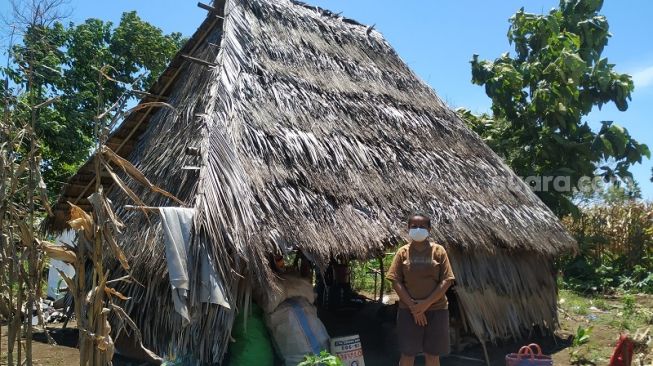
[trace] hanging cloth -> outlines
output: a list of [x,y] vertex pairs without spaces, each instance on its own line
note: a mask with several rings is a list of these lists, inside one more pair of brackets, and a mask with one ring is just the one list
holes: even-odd
[[[188,307],[188,300],[190,288],[190,275],[188,267],[192,227],[193,223],[194,209],[175,207],[159,207],[167,265],[172,291],[172,297],[175,309],[182,317],[184,325],[188,325],[191,319]],[[200,253],[201,257],[200,274],[201,287],[200,292],[200,301],[216,304],[229,308],[230,304],[226,301],[222,284],[219,280],[215,268],[211,265],[207,251],[203,248]]]

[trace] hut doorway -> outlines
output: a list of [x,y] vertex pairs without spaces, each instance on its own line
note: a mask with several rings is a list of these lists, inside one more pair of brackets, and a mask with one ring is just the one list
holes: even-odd
[[[304,255],[298,250],[285,257],[284,269],[286,273],[293,273],[306,279],[312,283],[315,296],[315,306],[318,317],[324,325],[331,338],[359,335],[361,341],[366,365],[395,365],[399,358],[396,328],[396,317],[399,299],[394,292],[391,284],[383,277],[395,253],[387,253],[380,257],[369,260],[351,260],[343,258],[333,258],[322,272]],[[450,321],[452,352],[465,345],[460,342],[464,339],[475,339],[464,331],[465,325],[459,309],[454,286],[446,293],[450,303]],[[277,263],[280,259],[278,256],[270,261]]]

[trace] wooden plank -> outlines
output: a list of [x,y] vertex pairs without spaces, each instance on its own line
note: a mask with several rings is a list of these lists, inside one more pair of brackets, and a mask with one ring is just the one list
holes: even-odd
[[84,184],[67,184],[66,187],[71,189],[80,188],[85,188],[86,185]]
[[219,15],[218,14],[219,11],[216,8],[206,4],[199,2],[198,1],[197,6],[207,11],[212,15],[220,19],[224,19],[224,17]]
[[71,197],[76,197],[85,190],[86,190],[86,185],[73,185],[75,186],[68,187],[67,190],[66,194]]
[[[108,177],[102,177],[101,182],[102,185],[106,187],[110,186],[113,182],[112,178]],[[75,185],[77,186],[81,186],[86,187],[87,183],[88,185],[88,180],[86,181],[75,181]],[[66,188],[66,194],[68,194],[67,191],[68,188]]]
[[[75,179],[78,177],[76,176],[67,183],[70,184],[82,184],[86,185],[88,181],[95,178],[95,173],[94,173],[88,172],[90,173],[84,173],[84,176],[80,179]],[[102,182],[105,182],[105,180],[110,181],[112,180],[111,176],[107,173],[106,172],[102,173],[101,178]]]
[[217,13],[217,9],[213,7],[203,3],[199,2],[197,4],[198,8],[199,7],[210,12]]
[[[79,207],[85,211],[89,211],[93,208],[91,204],[76,203],[75,205]],[[56,211],[62,211],[67,212],[70,210],[70,206],[66,205],[66,207],[64,208],[59,209]],[[69,199],[68,201],[70,201]]]

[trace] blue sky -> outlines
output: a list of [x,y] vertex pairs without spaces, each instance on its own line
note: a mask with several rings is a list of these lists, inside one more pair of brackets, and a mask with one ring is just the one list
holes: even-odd
[[[504,52],[512,50],[507,41],[508,18],[523,5],[527,11],[539,13],[546,12],[559,4],[554,0],[496,0],[492,1],[472,0],[410,1],[370,0],[307,0],[308,3],[323,7],[376,27],[395,48],[404,61],[452,107],[465,107],[477,112],[488,111],[490,103],[482,88],[471,84],[470,59],[475,53],[486,59],[494,59]],[[611,105],[595,110],[587,119],[595,127],[603,120],[612,120],[627,128],[635,138],[653,148],[653,132],[650,121],[653,110],[653,45],[650,34],[650,16],[653,12],[653,0],[606,0],[602,12],[608,18],[613,36],[603,54],[621,71],[633,75],[636,88],[628,112],[619,112]],[[187,36],[191,35],[207,13],[195,6],[196,1],[167,0],[147,1],[139,0],[88,1],[70,0],[71,13],[70,20],[78,23],[91,16],[117,22],[124,11],[136,10],[142,18],[168,32],[178,31]],[[652,162],[646,159],[643,164],[633,167],[632,171],[640,184],[644,198],[653,199],[653,185],[650,181]],[[5,14],[8,9],[7,0],[0,0],[0,11]]]

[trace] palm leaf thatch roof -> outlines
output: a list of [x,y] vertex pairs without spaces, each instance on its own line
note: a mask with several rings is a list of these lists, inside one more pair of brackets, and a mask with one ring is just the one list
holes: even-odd
[[[408,214],[418,210],[433,215],[433,239],[461,253],[532,253],[545,259],[574,247],[574,242],[555,216],[504,163],[406,65],[376,30],[322,9],[287,0],[218,0],[201,26],[150,92],[164,97],[176,110],[151,108],[129,117],[112,135],[109,146],[134,163],[151,181],[196,208],[193,249],[196,254],[205,250],[219,273],[230,302],[237,307],[243,300],[246,286],[269,286],[275,282],[265,260],[266,254],[280,247],[295,246],[310,254],[320,266],[336,255],[363,258],[374,256],[401,237]],[[142,328],[146,344],[164,353],[172,344],[178,351],[192,353],[204,362],[219,361],[225,352],[234,311],[195,302],[193,312],[202,319],[185,328],[173,310],[158,217],[122,209],[130,201],[114,190],[111,197],[127,226],[120,243],[131,254],[135,277],[147,287],[128,285],[119,290],[133,297],[127,306]],[[66,200],[85,205],[93,177],[90,161],[73,177],[60,196],[51,228],[64,228],[67,215]],[[130,181],[130,186],[150,206],[171,206],[175,203]],[[509,331],[478,320],[477,331],[501,336]],[[538,321],[537,313],[519,318],[518,324]],[[471,293],[484,285],[468,278]],[[464,273],[464,262],[454,264]]]

